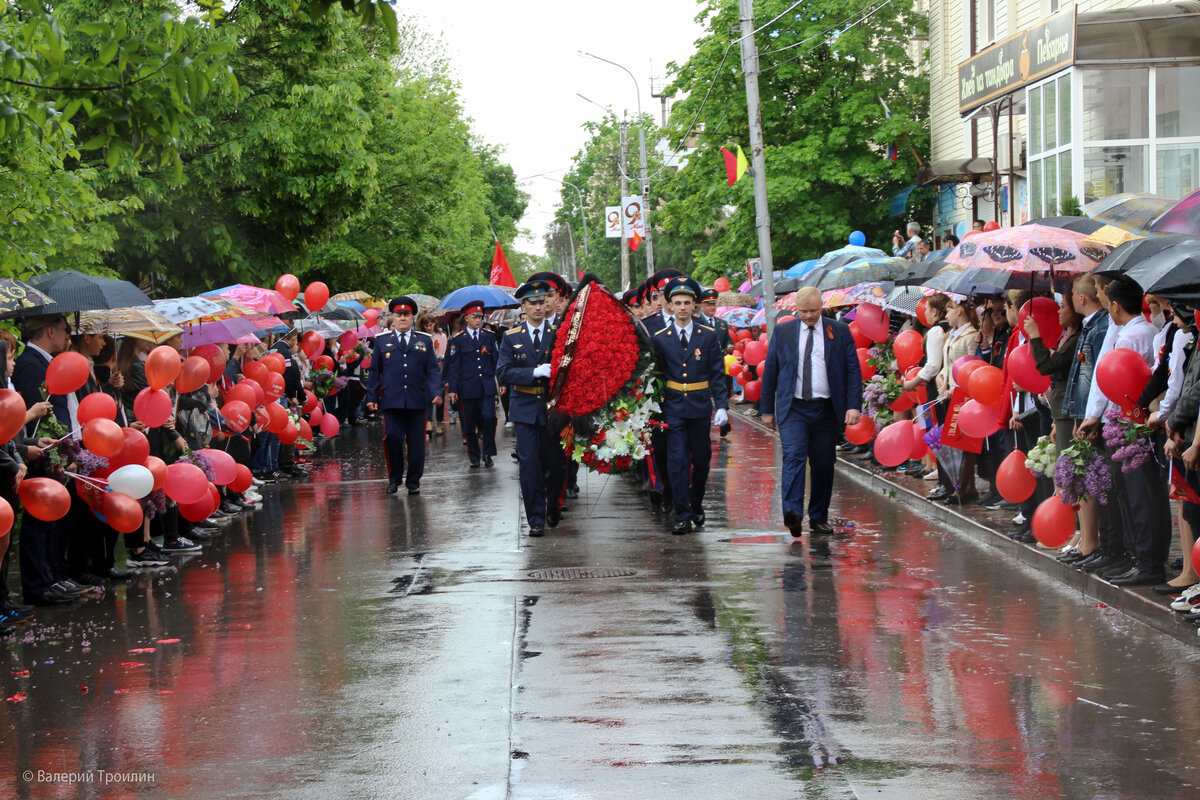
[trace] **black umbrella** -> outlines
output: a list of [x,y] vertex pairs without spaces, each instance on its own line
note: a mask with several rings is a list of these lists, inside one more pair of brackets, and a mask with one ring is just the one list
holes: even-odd
[[54,299],[24,282],[14,279],[6,278],[0,280],[0,318],[8,318],[21,315],[51,313],[57,309]]
[[1055,216],[1033,220],[1023,224],[1027,225],[1035,224],[1063,229],[1086,234],[1092,233],[1104,226],[1103,222],[1088,217],[1076,216]]
[[315,317],[317,316],[335,320],[350,321],[360,321],[365,319],[361,313],[350,307],[333,304],[327,306],[328,310],[322,310],[311,315]]
[[923,284],[943,269],[950,265],[941,258],[928,258],[924,261],[912,262],[906,271],[894,280],[895,284],[899,286],[919,286]]
[[950,265],[922,284],[925,288],[973,297],[997,297],[1004,292],[1010,273],[1003,271],[992,271],[974,267],[965,268],[954,265]]
[[31,285],[53,298],[56,306],[46,310],[52,313],[66,313],[89,310],[98,310],[148,305],[153,302],[138,287],[127,281],[90,275],[71,270],[62,270],[41,275],[31,279]]
[[1190,295],[1200,294],[1200,238],[1182,234],[1128,241],[1117,248],[1097,267],[1096,274],[1129,279],[1138,284],[1145,292],[1183,299],[1181,292]]
[[[778,279],[774,283],[774,291],[777,297],[795,291],[803,285],[801,278],[791,277],[786,277]],[[753,297],[760,298],[764,297],[764,282],[760,281],[749,290],[748,294]]]

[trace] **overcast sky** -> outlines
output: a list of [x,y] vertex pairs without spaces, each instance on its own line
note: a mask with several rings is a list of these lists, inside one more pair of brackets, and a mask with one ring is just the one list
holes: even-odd
[[694,50],[694,42],[704,33],[693,20],[701,8],[696,0],[653,0],[643,3],[586,4],[569,0],[445,0],[438,4],[400,0],[397,9],[423,20],[429,31],[443,38],[461,84],[461,96],[475,131],[488,143],[502,146],[531,202],[520,226],[529,230],[529,239],[517,242],[520,249],[537,254],[544,252],[543,236],[557,206],[561,178],[585,141],[584,122],[602,118],[603,111],[576,96],[578,92],[619,114],[625,109],[636,114],[637,102],[633,80],[617,67],[576,54],[580,49],[622,64],[638,78],[642,110],[660,115],[660,101],[650,97],[652,77],[659,90],[669,61],[684,62]]

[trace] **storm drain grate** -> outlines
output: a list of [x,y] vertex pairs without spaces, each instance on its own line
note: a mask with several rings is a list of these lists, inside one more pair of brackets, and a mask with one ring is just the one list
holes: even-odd
[[635,570],[619,568],[594,568],[566,567],[532,571],[528,573],[529,577],[536,580],[559,581],[598,578],[611,578],[632,576],[637,574]]

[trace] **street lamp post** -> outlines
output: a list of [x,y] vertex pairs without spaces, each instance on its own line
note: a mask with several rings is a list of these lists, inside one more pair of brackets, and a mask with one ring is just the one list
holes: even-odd
[[618,63],[588,52],[580,51],[580,54],[615,66],[627,73],[634,83],[637,100],[639,127],[640,182],[643,208],[642,209],[645,232],[644,241],[646,248],[647,277],[655,273],[652,234],[652,227],[650,221],[650,209],[649,178],[645,137],[640,100],[640,87],[636,78],[630,70]]
[[590,266],[590,261],[588,245],[588,238],[586,222],[585,203],[584,194],[580,188],[574,184],[564,179],[560,179],[562,183],[574,189],[579,197],[580,207],[580,212],[583,235],[583,247],[585,254],[585,260]]

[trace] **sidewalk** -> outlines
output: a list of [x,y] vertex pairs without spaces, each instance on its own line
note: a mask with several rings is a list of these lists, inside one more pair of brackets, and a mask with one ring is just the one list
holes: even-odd
[[[1009,511],[988,511],[976,506],[967,506],[962,511],[926,499],[925,494],[931,486],[929,482],[906,477],[901,473],[883,470],[871,462],[869,467],[854,459],[848,459],[839,454],[839,467],[842,474],[864,485],[878,489],[926,517],[951,524],[961,534],[1000,551],[1007,557],[1058,581],[1081,595],[1084,600],[1117,609],[1136,620],[1192,646],[1200,644],[1197,628],[1181,619],[1181,615],[1168,608],[1173,596],[1164,597],[1156,594],[1148,587],[1116,587],[1091,574],[1078,571],[1055,560],[1060,551],[1015,542],[1006,535],[1013,513]],[[761,431],[777,436],[776,432],[763,425],[758,418],[746,414],[751,405],[733,406],[737,418]],[[1179,556],[1178,539],[1173,537],[1171,557]]]

